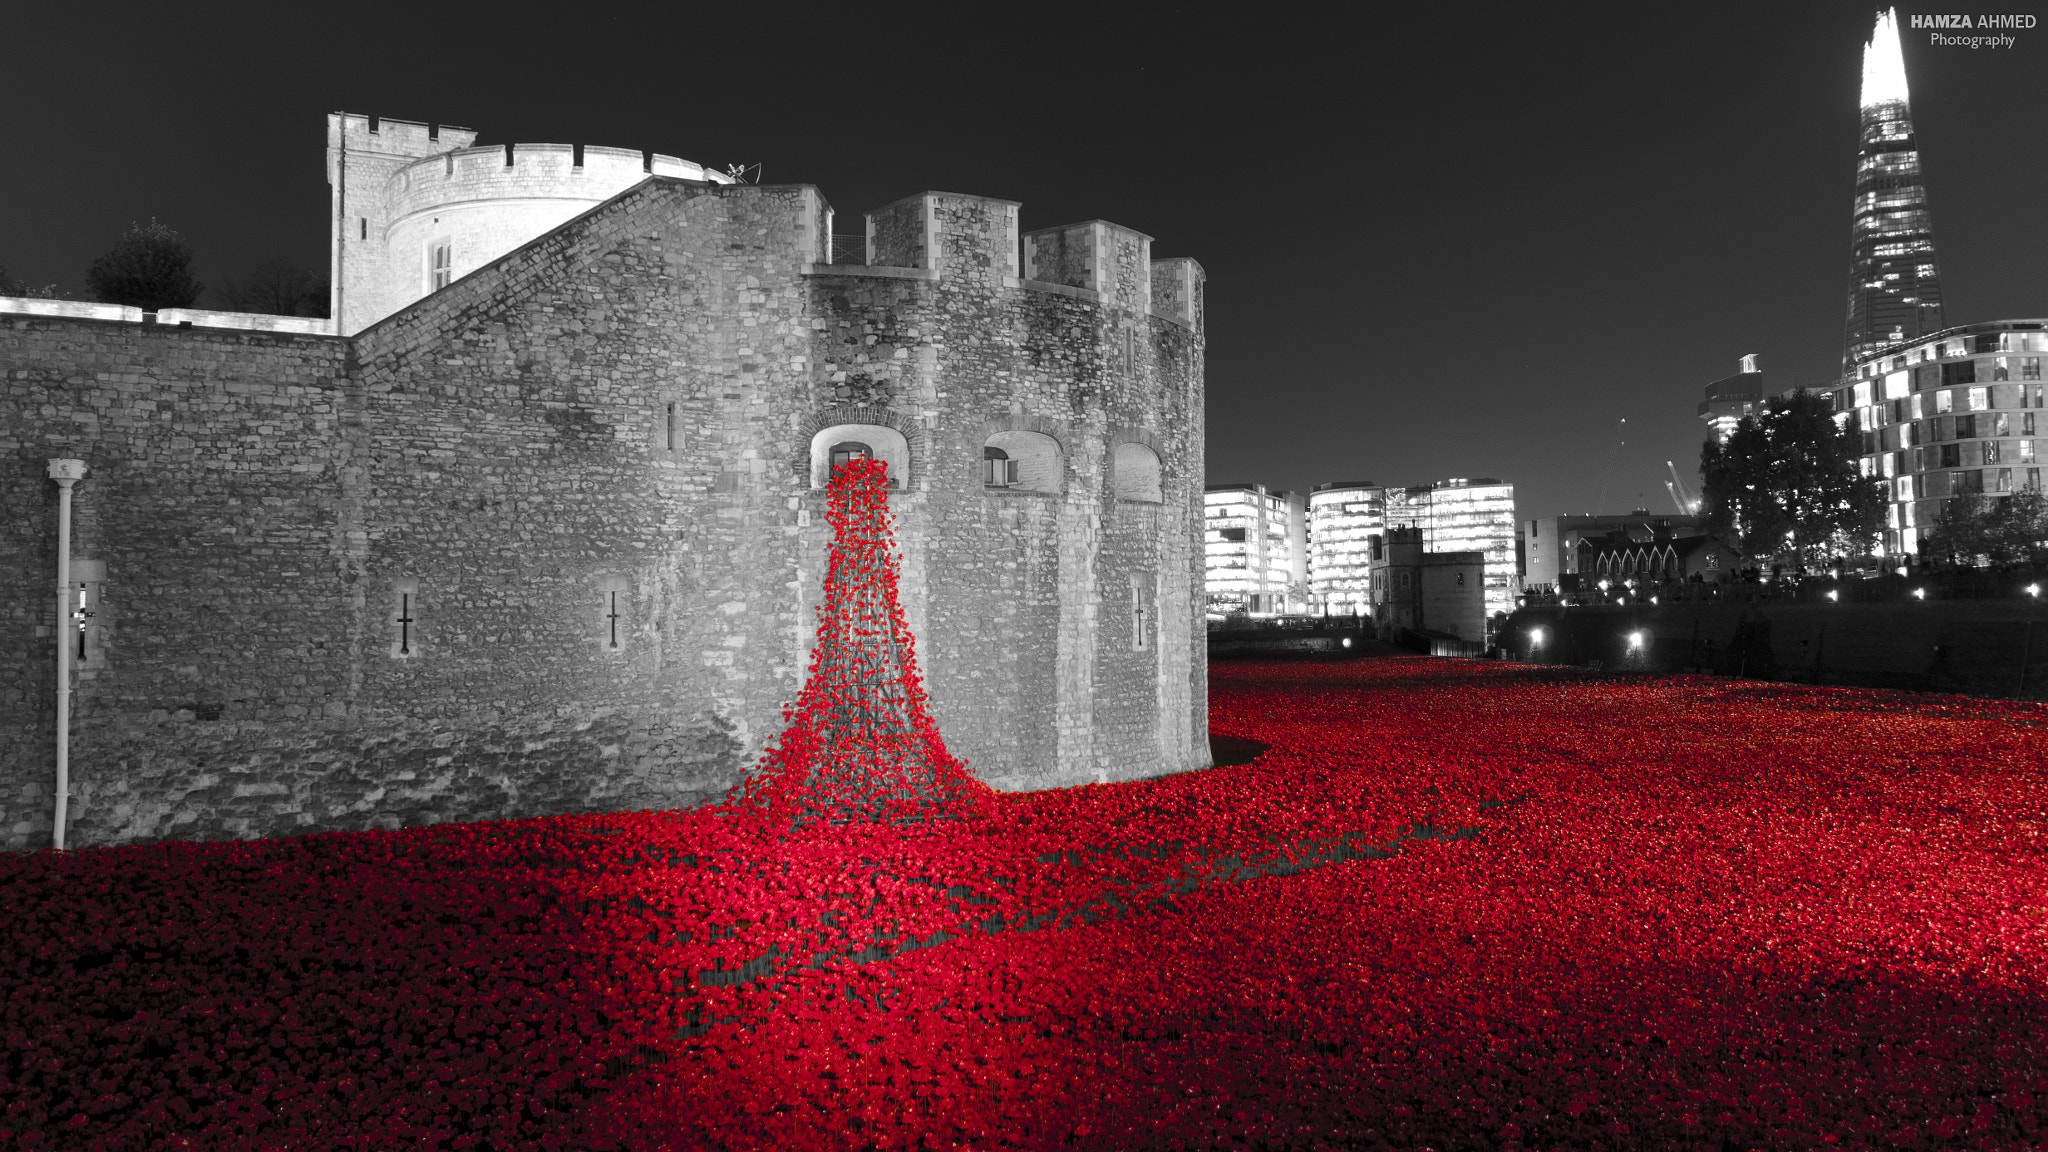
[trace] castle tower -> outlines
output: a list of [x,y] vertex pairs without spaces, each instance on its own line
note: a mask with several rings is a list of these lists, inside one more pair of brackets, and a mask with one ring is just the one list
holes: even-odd
[[653,175],[713,183],[733,183],[733,177],[676,157],[630,149],[566,144],[505,144],[475,147],[476,130],[339,112],[328,115],[327,172],[331,195],[331,312],[340,335],[353,335],[504,256]]
[[1861,96],[1861,132],[1852,241],[1852,280],[1849,297],[1844,359],[1845,370],[1874,348],[1938,331],[1943,327],[1942,300],[1926,194],[1909,108],[1902,55],[1894,10],[1879,15],[1864,51]]

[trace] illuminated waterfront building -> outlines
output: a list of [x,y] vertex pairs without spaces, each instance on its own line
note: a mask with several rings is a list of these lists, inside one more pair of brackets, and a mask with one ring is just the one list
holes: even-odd
[[1852,237],[1852,271],[1843,364],[1846,372],[1881,347],[1915,340],[1944,328],[1942,297],[1922,169],[1909,111],[1907,86],[1894,11],[1878,16],[1871,39],[1864,49],[1861,94],[1861,131]]
[[1458,478],[1415,487],[1383,487],[1364,482],[1337,482],[1318,486],[1310,496],[1310,584],[1316,611],[1328,614],[1352,614],[1354,604],[1372,599],[1362,594],[1369,585],[1368,567],[1381,558],[1385,533],[1398,526],[1420,529],[1423,550],[1430,553],[1479,552],[1484,562],[1484,599],[1486,615],[1513,611],[1520,581],[1516,550],[1517,526],[1512,485],[1493,478],[1469,479]]
[[1884,477],[1890,496],[1882,549],[1892,555],[1915,552],[1946,501],[1957,496],[2005,496],[2042,485],[2041,458],[2048,441],[2048,413],[2044,413],[2043,361],[2048,358],[2048,319],[2018,319],[1959,326],[1910,343],[1883,348],[1858,360],[1846,385],[1836,392],[1837,408],[1853,414],[1862,437],[1861,467],[1864,475]]
[[1385,531],[1384,490],[1370,481],[1344,481],[1317,485],[1308,496],[1309,579],[1312,610],[1323,615],[1370,615],[1372,565],[1382,545],[1380,538]]
[[1241,612],[1257,615],[1297,614],[1308,610],[1308,557],[1305,508],[1300,495],[1286,491],[1269,492],[1263,485],[1210,485],[1204,492],[1206,586],[1209,615],[1224,615]]
[[1466,479],[1454,478],[1419,487],[1386,489],[1385,518],[1388,527],[1409,526],[1421,528],[1426,552],[1481,552],[1484,564],[1484,599],[1486,616],[1514,611],[1520,581],[1515,562],[1516,523],[1513,485],[1493,478]]

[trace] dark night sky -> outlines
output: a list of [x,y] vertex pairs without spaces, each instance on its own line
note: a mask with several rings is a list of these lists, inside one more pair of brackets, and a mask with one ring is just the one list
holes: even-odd
[[[1757,351],[1772,388],[1831,379],[1842,342],[1861,50],[1873,9],[1830,3],[1642,6],[1628,16],[1562,6],[1432,9],[1372,20],[1287,7],[1199,16],[1169,7],[593,5],[573,20],[507,5],[453,17],[428,6],[37,6],[11,15],[0,57],[15,111],[0,122],[0,265],[82,298],[84,267],[132,221],[156,217],[187,234],[206,280],[236,275],[270,254],[325,267],[324,113],[338,109],[479,128],[482,142],[576,142],[652,149],[711,164],[761,162],[767,182],[815,182],[844,218],[927,188],[1022,200],[1025,228],[1103,217],[1155,236],[1155,256],[1194,255],[1209,273],[1208,478],[1299,490],[1340,478],[1409,485],[1452,476],[1499,476],[1516,484],[1521,517],[1646,505],[1665,510],[1663,461],[1696,475],[1699,389]],[[2048,314],[2048,148],[2048,25],[2003,50],[1938,47],[1908,30],[1905,49],[1951,323]]]

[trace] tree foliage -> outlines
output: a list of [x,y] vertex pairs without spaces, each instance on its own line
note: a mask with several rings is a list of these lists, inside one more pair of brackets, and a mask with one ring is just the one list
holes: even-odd
[[1876,543],[1887,497],[1882,480],[1863,477],[1858,470],[1858,434],[1846,421],[1838,423],[1826,396],[1800,391],[1769,399],[1760,415],[1743,418],[1725,445],[1711,439],[1702,446],[1702,523],[1710,534],[1743,557],[1765,563],[1784,556],[1804,565],[1867,551]]
[[238,279],[225,279],[218,292],[225,308],[230,311],[288,316],[327,317],[329,309],[329,281],[326,274],[318,273],[283,259],[272,258],[259,262],[248,276]]
[[1960,564],[1975,564],[1986,560],[1994,564],[2048,564],[2048,496],[2031,487],[2010,496],[1957,496],[1948,500],[1921,544],[1922,556]]
[[96,301],[138,307],[148,311],[192,306],[204,288],[192,275],[193,252],[180,234],[153,219],[149,225],[133,225],[107,253],[96,259],[87,271],[87,283]]
[[59,299],[60,294],[55,283],[41,286],[31,285],[12,276],[4,265],[0,265],[0,297],[43,299]]

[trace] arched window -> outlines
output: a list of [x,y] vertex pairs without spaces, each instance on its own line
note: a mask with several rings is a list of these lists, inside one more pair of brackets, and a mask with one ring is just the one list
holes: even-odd
[[1059,442],[1050,435],[1027,431],[1002,431],[989,436],[983,448],[983,477],[985,485],[1019,491],[1058,494],[1063,470]]
[[984,483],[991,487],[1009,487],[1017,484],[1019,462],[1010,458],[1004,450],[993,446],[985,446],[984,451]]
[[910,468],[909,445],[902,433],[888,426],[872,424],[842,424],[821,429],[810,438],[810,480],[812,489],[823,490],[828,486],[832,469],[853,459],[866,458],[879,460],[885,465],[890,489],[901,490],[906,486]]
[[868,459],[873,457],[873,450],[868,444],[856,441],[842,441],[832,445],[829,451],[829,468],[835,470],[840,466],[857,459]]
[[1148,445],[1132,442],[1116,444],[1112,456],[1114,495],[1117,500],[1163,503],[1161,463],[1157,454]]

